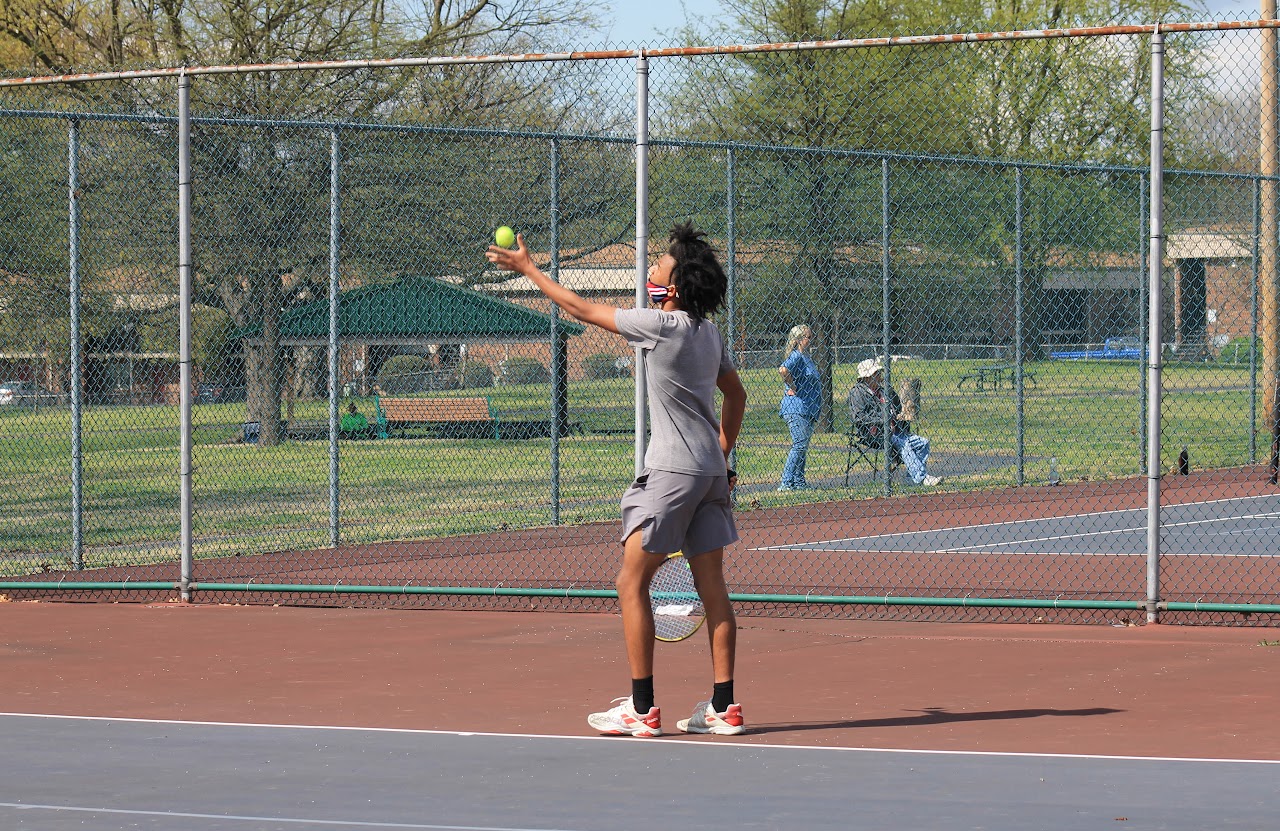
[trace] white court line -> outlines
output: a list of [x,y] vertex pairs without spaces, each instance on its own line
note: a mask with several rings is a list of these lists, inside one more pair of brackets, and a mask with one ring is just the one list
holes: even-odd
[[1273,531],[1280,530],[1280,524],[1247,529],[1234,530],[1230,530],[1224,533],[1223,536],[1237,536],[1256,533],[1262,531]]
[[[1061,516],[1044,516],[1029,520],[1009,520],[1002,522],[980,522],[974,525],[948,525],[941,528],[932,528],[928,531],[964,531],[976,528],[1011,528],[1016,525],[1024,525],[1030,522],[1050,522],[1058,520],[1072,520],[1092,516],[1106,516],[1112,513],[1146,513],[1147,508],[1117,508],[1113,511],[1094,511],[1090,513],[1065,513]],[[910,537],[915,534],[923,534],[925,531],[894,531],[890,534],[871,534],[860,537],[847,537],[817,540],[807,545],[821,545],[829,543],[851,543],[863,539],[890,539],[894,537]],[[1276,493],[1261,493],[1251,497],[1228,497],[1220,499],[1207,499],[1203,502],[1182,502],[1161,506],[1161,510],[1191,506],[1195,504],[1218,504],[1222,502],[1246,502],[1250,499],[1276,499]],[[749,551],[796,551],[789,545],[762,545],[762,547],[749,549]]]
[[[1146,558],[1147,551],[1121,552],[1095,551],[1029,550],[1019,548],[1002,551],[992,551],[984,552],[996,556],[1003,556],[1027,558],[1045,557],[1100,558]],[[1270,561],[1280,560],[1280,554],[1263,554],[1199,553],[1185,554],[1161,552],[1161,559],[1191,558],[1238,559],[1258,559]],[[972,553],[964,549],[900,549],[887,551],[854,549],[834,549],[840,553],[851,554],[926,554],[935,555]],[[792,551],[831,553],[829,549],[819,549],[797,548]],[[1024,541],[1008,541],[1005,545],[1019,544]]]
[[[983,550],[998,546],[1015,545],[1091,537],[1147,531],[1145,524],[1133,527],[1055,535],[1028,539],[1008,540],[944,549],[932,553],[954,553]],[[1162,531],[1175,528],[1205,525],[1217,522],[1256,519],[1268,519],[1280,517],[1280,513],[1271,513],[1194,520],[1161,524]],[[1243,557],[1271,557],[1275,555],[1257,554],[1233,555]],[[1218,556],[1194,554],[1181,556]],[[933,533],[931,530],[917,533]]]
[[[58,720],[249,728],[280,730],[313,730],[514,739],[540,739],[594,742],[602,741],[638,748],[698,748],[711,749],[727,747],[745,748],[758,752],[768,750],[779,751],[796,750],[849,753],[877,753],[958,756],[1165,762],[1280,765],[1280,759],[1241,759],[1206,757],[1178,757],[1055,753],[855,747],[844,747],[824,745],[781,745],[722,740],[706,741],[691,740],[671,741],[656,739],[633,741],[615,736],[581,736],[401,728],[201,721],[1,712],[0,717],[36,718]],[[442,826],[420,826],[425,828],[446,827]]]
[[319,825],[346,828],[418,829],[424,831],[570,831],[570,829],[530,828],[506,826],[473,826],[364,821],[329,820],[271,816],[216,814],[170,811],[153,811],[137,809],[120,809],[101,807],[0,802],[0,808],[122,815],[145,817],[162,817],[260,823]]
[[[959,526],[947,526],[922,530],[885,533],[816,541],[804,545],[816,545],[858,541],[872,539],[891,539],[897,537],[914,536],[923,533],[958,531],[985,528],[1013,527],[1024,524],[1051,521],[1137,512],[1144,509],[1117,509],[1113,510],[1084,514],[1071,514],[1063,516],[976,524]],[[784,545],[752,548],[748,550],[759,551],[782,550],[795,550],[794,546]]]
[[[1095,511],[1091,513],[1067,513],[1063,516],[1049,516],[1026,520],[1011,520],[1003,522],[980,522],[974,525],[954,525],[911,531],[894,531],[890,534],[865,534],[860,537],[815,540],[811,543],[793,543],[789,545],[763,545],[747,551],[818,551],[812,545],[830,545],[838,543],[854,543],[872,539],[889,540],[898,537],[917,537],[921,534],[934,534],[977,529],[991,529],[1012,528],[1032,522],[1050,522],[1085,519],[1089,517],[1110,516],[1116,513],[1135,513],[1146,516],[1146,508],[1119,508],[1113,511]],[[953,548],[931,549],[930,554],[959,553],[1010,544],[1052,542],[1062,539],[1075,539],[1105,534],[1124,534],[1147,530],[1147,525],[1099,531],[1083,531],[1077,534],[1060,534],[1053,537],[1037,537]],[[1240,515],[1213,517],[1213,519],[1161,523],[1161,529],[1228,521],[1280,518],[1280,511],[1269,511],[1265,513],[1244,513]],[[1276,494],[1264,493],[1249,497],[1233,497],[1221,499],[1209,499],[1203,502],[1186,502],[1161,506],[1161,510],[1226,502],[1244,502],[1250,499],[1274,499]],[[1212,556],[1237,557],[1270,557],[1272,554],[1212,554]],[[1115,554],[1099,552],[1079,552],[1099,557],[1133,556],[1131,554]],[[854,548],[837,548],[836,551],[857,552]],[[1208,554],[1178,554],[1178,556],[1208,556]]]

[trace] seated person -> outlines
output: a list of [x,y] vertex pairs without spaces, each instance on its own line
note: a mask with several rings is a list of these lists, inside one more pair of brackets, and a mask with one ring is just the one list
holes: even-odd
[[366,417],[358,411],[357,405],[353,402],[349,405],[348,412],[341,417],[340,426],[340,432],[348,437],[362,437],[369,434],[369,424]]
[[883,387],[883,367],[878,358],[861,361],[857,366],[858,380],[849,396],[851,418],[859,435],[868,446],[882,449],[885,414],[889,414],[889,431],[890,441],[901,457],[913,484],[932,487],[942,483],[942,477],[930,475],[927,471],[927,462],[930,451],[929,439],[910,433],[910,423],[903,412],[898,394],[894,390]]

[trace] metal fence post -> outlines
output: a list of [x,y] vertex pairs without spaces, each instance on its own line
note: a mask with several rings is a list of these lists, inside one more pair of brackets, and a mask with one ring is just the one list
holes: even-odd
[[[884,372],[883,381],[886,390],[892,390],[891,311],[891,265],[890,242],[891,207],[890,202],[890,171],[888,158],[881,158],[881,238],[882,348]],[[886,497],[892,494],[892,479],[891,454],[893,449],[890,426],[891,415],[886,408],[883,413],[882,426],[883,447],[882,454],[883,489]]]
[[1024,269],[1023,256],[1024,234],[1024,172],[1021,166],[1015,168],[1015,234],[1016,240],[1014,248],[1015,268],[1015,322],[1014,341],[1016,436],[1016,486],[1022,486],[1025,482],[1025,427],[1023,373],[1024,347]]
[[1148,367],[1150,395],[1147,430],[1149,434],[1148,463],[1146,594],[1146,618],[1149,623],[1158,622],[1160,553],[1161,403],[1162,333],[1161,318],[1162,296],[1161,274],[1163,251],[1163,73],[1164,38],[1157,26],[1151,41],[1151,117],[1150,164],[1151,168],[1149,290],[1150,300],[1149,321],[1150,353]]
[[1259,299],[1259,245],[1261,234],[1261,177],[1253,177],[1253,226],[1251,260],[1251,293],[1250,338],[1249,358],[1250,396],[1249,462],[1254,465],[1257,461],[1257,410],[1258,374],[1257,358]]
[[183,72],[178,79],[178,167],[180,338],[180,398],[181,488],[180,593],[183,601],[191,601],[190,585],[193,575],[192,490],[191,302],[192,263],[191,242],[191,149],[190,76]]
[[[648,61],[642,49],[636,63],[637,103],[635,148],[636,178],[636,275],[635,298],[638,309],[646,305],[647,252],[648,150]],[[646,405],[647,381],[642,349],[637,346],[634,351],[635,379],[634,421],[635,429],[634,447],[635,451],[634,466],[635,476],[639,476],[643,469],[647,441],[646,434]]]
[[[562,418],[565,414],[567,394],[567,357],[562,343],[563,337],[560,331],[560,308],[552,302],[550,310],[552,382],[550,474],[551,480],[551,525],[560,525],[560,442]],[[560,249],[560,147],[559,140],[553,139],[551,143],[551,245],[550,278],[555,282],[559,283]]]
[[328,344],[329,428],[330,438],[329,462],[330,546],[336,548],[340,542],[340,463],[338,438],[340,421],[339,404],[339,317],[340,295],[339,265],[340,259],[340,174],[341,152],[339,131],[334,127],[330,132],[329,253],[329,340]]
[[75,571],[84,570],[83,532],[82,403],[82,351],[80,339],[80,314],[81,294],[79,264],[79,182],[78,167],[79,145],[79,126],[77,120],[71,119],[68,130],[69,293],[70,318],[71,406],[71,482],[72,566]]
[[[736,160],[734,148],[730,147],[727,152],[726,165],[726,188],[727,240],[726,263],[727,269],[726,322],[727,348],[732,352],[737,324],[736,319],[737,314],[736,281],[737,276],[736,261]],[[737,451],[736,447],[730,452],[727,462],[730,468],[736,468]]]

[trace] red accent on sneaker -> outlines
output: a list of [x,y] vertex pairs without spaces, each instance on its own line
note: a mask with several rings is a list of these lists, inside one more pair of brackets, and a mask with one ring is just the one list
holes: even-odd
[[[623,721],[630,727],[643,724],[644,728],[634,727],[629,735],[643,737],[649,737],[660,734],[661,728],[660,708],[654,707],[646,714],[637,719],[626,713],[622,714]],[[628,735],[621,731],[613,731],[615,735]],[[649,731],[658,731],[656,733]]]
[[605,712],[593,713],[588,716],[588,724],[601,733],[607,735],[625,735],[643,737],[654,737],[662,735],[661,718],[660,710],[655,706],[643,715],[636,712],[632,706],[630,698],[614,699],[615,706]]

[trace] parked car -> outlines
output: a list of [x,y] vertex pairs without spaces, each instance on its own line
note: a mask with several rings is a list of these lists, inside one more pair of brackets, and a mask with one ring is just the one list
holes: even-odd
[[238,386],[215,383],[201,383],[197,387],[195,402],[202,404],[237,402],[244,401],[246,396],[245,386]]
[[0,383],[0,406],[7,405],[29,407],[37,405],[51,405],[58,402],[58,396],[26,380],[8,380]]
[[11,381],[0,382],[0,405],[14,404],[15,398],[22,395],[29,385],[25,382]]

